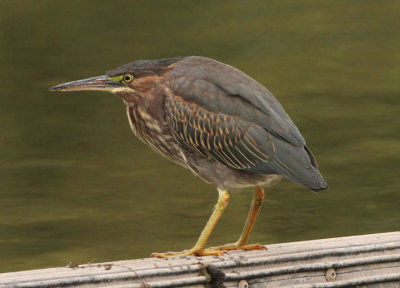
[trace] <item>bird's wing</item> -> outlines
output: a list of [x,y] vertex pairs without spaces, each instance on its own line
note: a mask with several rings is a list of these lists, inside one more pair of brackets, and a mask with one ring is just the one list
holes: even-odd
[[[174,137],[185,149],[205,158],[214,160],[232,168],[244,170],[252,169],[257,170],[257,167],[268,162],[269,157],[268,152],[260,150],[259,145],[253,136],[254,132],[254,125],[248,122],[232,116],[221,113],[212,112],[202,107],[188,101],[179,96],[167,96],[165,102],[165,106],[166,118],[172,133]],[[269,171],[259,171],[263,174]]]
[[[171,91],[165,99],[165,114],[174,138],[185,148],[194,153],[219,162],[233,168],[264,175],[271,174],[279,174],[287,177],[296,182],[316,190],[327,186],[318,170],[317,164],[311,153],[305,145],[304,139],[296,127],[277,100],[261,85],[247,75],[232,67],[210,59],[199,57],[189,57],[179,62],[169,75],[171,84]],[[192,59],[191,63],[184,63],[188,59]]]
[[182,97],[174,95],[168,95],[165,100],[165,115],[172,134],[184,149],[204,158],[216,161],[234,169],[265,175],[272,174],[283,175],[296,182],[312,189],[318,190],[324,182],[316,166],[314,159],[308,149],[304,146],[294,146],[286,141],[276,137],[258,125],[231,115],[210,111],[199,105],[188,101]]
[[274,96],[262,85],[241,71],[229,65],[210,59],[202,57],[192,56],[179,61],[171,73],[172,84],[171,84],[173,92],[186,100],[191,101],[202,106],[212,112],[222,112],[228,115],[237,116],[244,120],[255,123],[263,128],[276,137],[286,141],[295,146],[305,146],[305,140],[295,125],[286,113],[283,108]]

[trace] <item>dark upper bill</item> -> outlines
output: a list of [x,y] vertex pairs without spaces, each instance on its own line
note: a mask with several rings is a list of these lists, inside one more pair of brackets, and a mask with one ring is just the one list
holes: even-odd
[[85,79],[69,82],[52,87],[48,90],[55,91],[77,91],[92,90],[96,90],[111,91],[116,88],[121,87],[121,84],[112,80],[108,77],[104,75],[101,76],[93,77]]

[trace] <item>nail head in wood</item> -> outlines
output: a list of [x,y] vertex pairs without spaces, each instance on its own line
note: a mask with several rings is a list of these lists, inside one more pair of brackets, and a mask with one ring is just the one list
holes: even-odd
[[238,288],[248,288],[249,286],[247,281],[245,280],[240,280],[238,284]]
[[326,280],[329,282],[335,281],[337,277],[336,270],[335,272],[334,268],[329,268],[326,272],[325,277],[326,275]]

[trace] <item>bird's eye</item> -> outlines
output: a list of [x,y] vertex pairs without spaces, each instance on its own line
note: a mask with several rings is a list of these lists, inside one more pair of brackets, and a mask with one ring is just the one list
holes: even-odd
[[132,81],[134,78],[131,74],[125,74],[122,78],[122,82],[124,83],[128,83]]

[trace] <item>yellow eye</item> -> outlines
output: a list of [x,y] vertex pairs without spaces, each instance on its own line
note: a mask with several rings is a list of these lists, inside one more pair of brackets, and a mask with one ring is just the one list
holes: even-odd
[[123,74],[122,81],[124,83],[129,83],[135,78],[130,74],[125,74],[124,76]]

